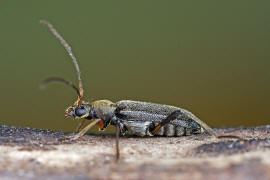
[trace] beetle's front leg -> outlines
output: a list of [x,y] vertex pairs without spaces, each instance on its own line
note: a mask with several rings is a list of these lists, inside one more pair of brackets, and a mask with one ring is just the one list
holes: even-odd
[[80,123],[78,125],[76,129],[76,133],[80,132],[81,128],[82,128],[86,121],[86,119],[82,119]]
[[78,133],[71,138],[70,140],[76,140],[82,136],[91,128],[95,125],[100,121],[100,119],[96,119],[88,125]]

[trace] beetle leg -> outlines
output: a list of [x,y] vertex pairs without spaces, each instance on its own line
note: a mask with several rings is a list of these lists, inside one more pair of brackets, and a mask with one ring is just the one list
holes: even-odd
[[120,126],[119,120],[117,120],[116,127],[116,162],[118,162],[120,157],[120,151],[119,144],[119,140]]
[[[179,117],[179,116],[184,114],[181,110],[177,110],[173,112],[169,115],[156,126],[151,133],[154,135],[160,128],[171,122]],[[205,123],[195,116],[191,117],[193,121],[195,121],[197,123],[207,131],[207,132],[215,137],[217,137],[217,136],[216,132]]]
[[95,119],[94,121],[89,124],[83,129],[81,131],[71,138],[71,140],[75,140],[79,138],[84,135],[87,131],[95,125],[101,120],[99,119]]
[[86,119],[82,119],[82,120],[79,124],[76,129],[76,133],[80,132],[81,128],[82,128],[86,121]]
[[[173,112],[169,115],[163,120],[153,129],[151,133],[154,135],[156,133],[157,133],[160,128],[171,122],[176,119],[180,116],[184,114],[181,110],[177,110]],[[205,123],[196,117],[194,117],[196,116],[192,117],[192,120],[199,124],[202,127],[209,133],[215,137],[217,137],[217,136],[216,132]]]
[[221,135],[216,137],[219,139],[227,138],[236,139],[237,139],[241,141],[245,141],[247,140],[238,136],[232,135]]
[[173,112],[169,115],[163,120],[153,129],[151,133],[153,134],[153,135],[157,133],[160,128],[171,122],[176,119],[181,115],[184,114],[180,111],[182,110],[177,110]]
[[[226,138],[231,138],[241,140],[243,141],[244,139],[238,136],[232,135],[222,135],[218,136],[215,131],[211,128],[205,123],[196,117],[195,116],[191,119],[200,125],[202,127],[210,134],[214,136],[214,137],[219,139]],[[151,132],[153,135],[157,133],[160,128],[171,122],[179,117],[179,116],[185,114],[180,110],[176,110],[169,115],[156,126]]]

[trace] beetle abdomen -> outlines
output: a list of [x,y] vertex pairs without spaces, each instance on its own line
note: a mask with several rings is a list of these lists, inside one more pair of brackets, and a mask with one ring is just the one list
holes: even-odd
[[200,128],[199,130],[194,128],[185,127],[173,124],[174,123],[170,123],[166,125],[159,130],[155,135],[158,136],[165,136],[170,137],[177,136],[175,137],[184,136],[189,136],[189,135],[201,133]]
[[119,112],[118,112],[117,116],[122,124],[133,134],[143,136],[148,135],[152,135],[151,133],[155,126],[163,120],[174,111],[179,110],[183,111],[183,115],[180,116],[175,120],[161,128],[155,135],[160,136],[177,136],[190,135],[196,133],[201,133],[201,127],[199,124],[192,120],[192,117],[196,117],[193,114],[186,110],[177,107],[157,104],[145,102],[132,101],[128,100],[124,100],[116,103],[117,106],[124,108]]
[[186,135],[186,128],[180,126],[176,126],[172,124],[168,124],[166,125],[159,130],[155,135],[158,136],[165,136],[169,137],[178,136],[182,136]]

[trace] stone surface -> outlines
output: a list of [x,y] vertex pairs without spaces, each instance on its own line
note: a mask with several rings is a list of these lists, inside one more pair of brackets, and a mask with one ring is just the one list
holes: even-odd
[[210,136],[206,133],[200,135],[196,135],[180,137],[146,137],[124,136],[120,138],[121,160],[115,164],[115,140],[114,135],[110,134],[103,135],[95,134],[88,134],[76,141],[71,141],[63,142],[66,136],[71,136],[73,133],[53,132],[55,131],[15,127],[0,125],[0,180],[23,179],[32,179],[51,180],[58,179],[62,180],[107,179],[206,179],[254,179],[259,180],[270,179],[270,126],[265,126],[250,128],[236,127],[214,129],[220,134],[228,134],[240,136],[246,140],[242,141],[233,139],[216,139]]

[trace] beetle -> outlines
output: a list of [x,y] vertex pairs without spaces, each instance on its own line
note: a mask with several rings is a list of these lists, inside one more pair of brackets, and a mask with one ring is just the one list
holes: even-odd
[[[188,110],[173,106],[144,102],[128,100],[122,100],[115,103],[108,100],[98,100],[90,103],[83,100],[83,87],[81,78],[81,74],[77,60],[72,51],[71,47],[50,23],[45,20],[40,20],[40,23],[48,27],[51,32],[60,42],[64,47],[73,61],[78,76],[79,88],[78,88],[69,81],[59,77],[51,77],[44,80],[43,85],[53,82],[58,82],[66,84],[75,90],[78,96],[77,101],[71,106],[66,109],[65,116],[71,118],[82,119],[77,128],[77,134],[67,139],[72,140],[76,140],[82,136],[91,128],[98,123],[99,130],[105,130],[110,125],[116,126],[116,160],[118,160],[120,155],[119,148],[119,134],[123,135],[127,132],[140,136],[165,136],[169,137],[174,136],[182,136],[186,135],[199,134],[206,130],[211,135],[218,138],[235,138],[240,139],[239,137],[230,135],[222,136],[217,136],[215,131]],[[82,129],[83,126],[87,120],[93,120],[91,123]]]

